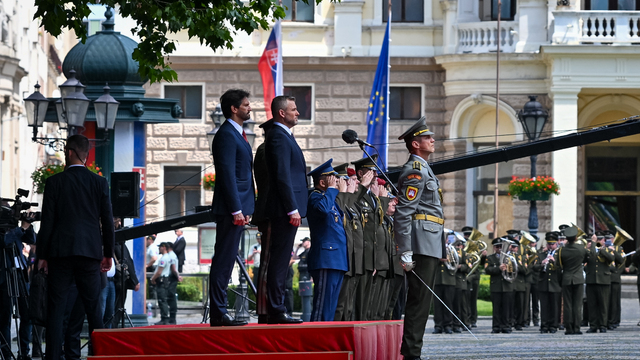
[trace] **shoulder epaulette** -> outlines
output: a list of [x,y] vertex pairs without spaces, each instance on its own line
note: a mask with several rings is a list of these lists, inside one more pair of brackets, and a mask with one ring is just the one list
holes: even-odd
[[414,161],[413,164],[413,169],[420,170],[421,170],[422,165],[420,161]]
[[314,189],[313,192],[314,193],[324,194],[324,192],[317,189]]

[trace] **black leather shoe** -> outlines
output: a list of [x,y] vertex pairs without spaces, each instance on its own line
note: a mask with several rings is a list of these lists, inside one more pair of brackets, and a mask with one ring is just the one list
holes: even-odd
[[611,325],[610,325],[606,328],[611,331],[615,329],[615,327]]
[[577,331],[572,334],[574,335],[580,335],[584,334],[580,331]]
[[513,332],[512,331],[511,329],[503,329],[502,332],[503,333],[509,334]]
[[591,328],[587,330],[586,333],[597,333],[597,329]]
[[285,313],[281,313],[281,314],[273,316],[269,316],[268,323],[269,324],[298,324],[303,323],[303,319],[297,319],[293,318],[287,314]]
[[564,334],[567,335],[574,335],[574,333],[567,330]]
[[493,334],[497,334],[501,332],[500,330],[494,329],[490,332]]
[[446,334],[452,334],[453,332],[451,328],[445,327],[444,332]]
[[170,323],[169,324],[169,319],[167,318],[162,318],[164,319],[160,319],[162,320],[156,323],[153,324],[155,325],[169,325]]
[[441,328],[434,328],[433,332],[431,333],[434,334],[442,334],[443,332]]
[[557,332],[557,330],[553,328],[551,328],[550,330],[549,328],[549,333],[552,333],[553,334]]
[[540,331],[540,333],[547,333],[550,331],[546,328],[541,328]]
[[476,323],[472,323],[474,324],[471,324],[471,328],[477,328],[477,324]]
[[247,324],[249,322],[245,321],[237,320],[233,317],[227,313],[218,318],[212,317],[211,316],[210,327],[229,326],[242,326]]
[[413,356],[404,356],[404,360],[419,360],[421,359],[418,355],[417,357]]
[[560,324],[562,325],[559,325],[558,329],[561,330],[565,330],[565,329],[564,325]]
[[533,324],[536,328],[537,327],[539,326],[539,322],[538,321],[534,321]]
[[607,329],[603,327],[599,329],[600,333],[606,333],[607,331]]
[[453,333],[462,333],[462,332],[461,328],[454,328],[453,331]]
[[520,331],[524,330],[523,329],[523,327],[519,325],[517,325],[516,327],[515,325],[515,330]]

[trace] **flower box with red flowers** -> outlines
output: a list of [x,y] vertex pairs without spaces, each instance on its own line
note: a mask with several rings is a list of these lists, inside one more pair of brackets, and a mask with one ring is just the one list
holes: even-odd
[[[33,187],[36,193],[43,194],[45,185],[48,178],[63,171],[64,171],[65,165],[63,164],[44,164],[37,168],[31,175],[33,182]],[[89,170],[101,176],[102,176],[101,168],[97,167],[94,161],[92,163],[86,166]]]
[[202,179],[201,184],[205,190],[214,190],[215,186],[215,173],[206,173]]
[[549,200],[551,194],[559,195],[559,191],[560,189],[558,184],[552,177],[546,176],[540,176],[533,178],[518,178],[514,175],[509,184],[509,194],[512,198],[516,198],[520,200],[531,201],[544,201]]

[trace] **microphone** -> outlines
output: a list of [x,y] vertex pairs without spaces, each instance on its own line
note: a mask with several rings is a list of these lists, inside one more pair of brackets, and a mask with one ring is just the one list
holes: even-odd
[[368,147],[373,147],[372,145],[360,139],[359,139],[357,134],[354,130],[348,129],[342,133],[342,138],[345,142],[349,144],[354,144],[352,143],[357,142],[361,145],[370,146]]

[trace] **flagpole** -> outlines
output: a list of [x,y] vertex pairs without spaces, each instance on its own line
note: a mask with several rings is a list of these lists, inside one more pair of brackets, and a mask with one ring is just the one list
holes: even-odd
[[[500,54],[501,32],[500,26],[501,24],[501,13],[502,1],[498,0],[497,25],[497,44],[496,81],[496,109],[495,132],[495,142],[496,150],[499,146],[499,109],[500,95],[499,91],[500,75]],[[497,162],[495,165],[494,194],[494,216],[493,220],[494,230],[494,238],[498,236],[498,226],[499,216],[498,212],[499,208],[499,196],[498,192],[499,178],[499,165]]]
[[[391,65],[390,62],[390,48],[391,36],[390,25],[392,21],[392,0],[388,0],[388,24],[389,32],[388,37],[389,45],[388,43],[387,59],[388,69],[386,81],[387,91],[385,104],[387,121],[385,126],[386,128],[385,132],[387,136],[386,142],[389,143],[388,137],[389,133],[389,124],[390,120],[389,107],[390,89],[389,82]],[[385,173],[388,169],[389,164],[388,150],[388,145],[384,148],[385,154],[385,158],[384,169]]]

